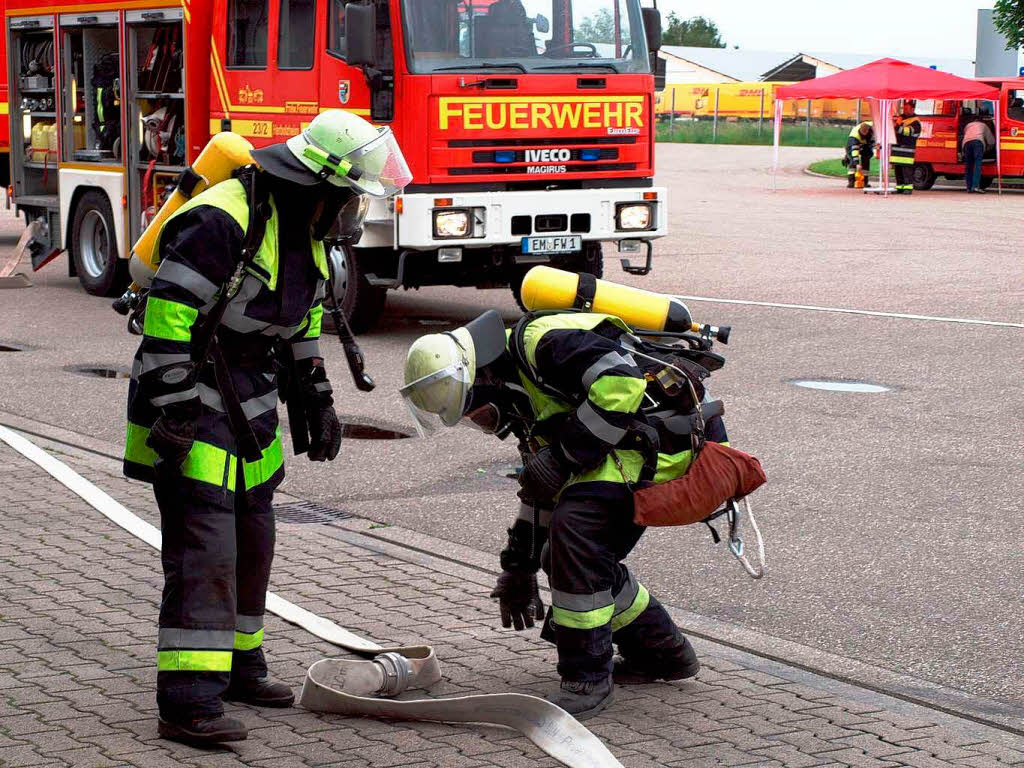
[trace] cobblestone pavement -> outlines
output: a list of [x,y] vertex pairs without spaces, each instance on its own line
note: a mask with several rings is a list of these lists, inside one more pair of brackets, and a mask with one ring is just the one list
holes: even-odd
[[[557,766],[518,733],[495,727],[394,723],[315,714],[304,711],[228,707],[250,727],[250,740],[220,751],[201,751],[157,739],[155,715],[155,625],[161,581],[157,553],[106,519],[36,466],[0,442],[0,766],[174,766],[290,768],[294,766],[453,766]],[[619,689],[614,705],[586,723],[628,767],[703,765],[985,767],[1024,765],[1024,738],[762,660],[698,640],[704,668],[696,681]],[[497,630],[494,606],[486,596],[492,575],[453,561],[395,548],[352,531],[359,525],[281,525],[271,588],[284,597],[380,643],[430,642],[438,649],[446,679],[430,695],[447,695],[507,690],[542,694],[555,686],[553,650],[534,635]],[[266,648],[273,672],[297,688],[309,663],[341,652],[298,628],[268,616]],[[157,522],[148,487],[122,479],[112,460],[35,440],[148,521]]]

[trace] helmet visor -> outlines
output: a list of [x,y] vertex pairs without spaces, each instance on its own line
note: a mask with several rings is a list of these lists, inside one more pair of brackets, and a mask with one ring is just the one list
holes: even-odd
[[342,181],[355,189],[375,197],[388,197],[398,193],[412,181],[412,174],[390,128],[383,127],[376,138],[349,153],[345,158],[352,166]]
[[421,437],[429,436],[441,426],[454,426],[463,416],[469,391],[472,384],[472,373],[464,354],[451,338],[453,363],[444,368],[428,374],[404,386],[399,390]]

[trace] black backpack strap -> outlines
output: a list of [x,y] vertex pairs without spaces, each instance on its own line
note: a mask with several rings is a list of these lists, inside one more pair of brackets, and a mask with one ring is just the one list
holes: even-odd
[[263,184],[258,183],[258,171],[254,165],[247,165],[235,171],[234,175],[242,185],[245,191],[249,209],[248,226],[243,239],[242,250],[242,261],[251,263],[260,247],[264,238],[267,224],[272,213],[270,205],[269,192]]
[[590,311],[596,294],[597,284],[597,279],[594,275],[587,273],[579,273],[575,300],[573,306],[574,309],[586,311]]

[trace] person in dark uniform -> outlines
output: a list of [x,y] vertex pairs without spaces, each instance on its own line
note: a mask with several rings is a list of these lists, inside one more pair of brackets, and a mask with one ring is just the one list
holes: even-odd
[[388,196],[396,190],[385,174],[404,164],[388,129],[379,129],[352,113],[332,109],[317,116],[297,137],[252,152],[256,164],[198,194],[167,219],[156,240],[160,262],[147,299],[143,336],[134,364],[129,393],[124,471],[127,476],[152,483],[161,517],[164,586],[158,626],[157,673],[158,731],[163,738],[199,745],[247,738],[242,722],[224,716],[222,698],[269,707],[288,707],[295,699],[290,687],[269,678],[263,651],[265,598],[276,540],[272,496],[284,476],[284,458],[277,413],[279,375],[288,381],[287,396],[306,424],[291,423],[293,435],[300,429],[309,437],[308,456],[313,461],[334,460],[339,450],[341,431],[319,343],[328,268],[323,239],[345,206],[360,203],[362,195]]
[[875,137],[872,121],[864,121],[855,126],[850,132],[846,146],[845,164],[847,168],[848,188],[854,188],[856,184],[856,177],[859,169],[865,177],[865,186],[869,188],[868,178],[870,171],[871,159],[874,153]]
[[922,129],[920,120],[915,113],[915,102],[911,100],[904,100],[901,113],[895,120],[896,145],[892,147],[890,160],[895,172],[896,181],[895,190],[897,194],[913,194],[913,174],[917,141],[921,134]]
[[[541,637],[556,643],[561,687],[548,699],[579,718],[600,712],[611,701],[614,681],[622,684],[684,679],[697,675],[700,665],[693,648],[659,602],[623,563],[646,530],[632,521],[632,491],[643,476],[659,484],[684,475],[692,460],[690,437],[671,434],[660,421],[676,413],[671,404],[655,417],[639,413],[649,394],[646,374],[664,370],[664,363],[643,356],[625,323],[615,316],[591,313],[553,313],[525,317],[509,334],[494,310],[452,332],[420,337],[409,350],[402,393],[422,430],[431,430],[437,421],[451,427],[464,418],[484,431],[500,435],[514,428],[520,436],[524,467],[520,477],[522,506],[500,558],[502,572],[492,596],[498,598],[503,626],[520,630],[545,616]],[[548,573],[554,603],[546,616],[537,589],[536,572],[542,568]],[[706,439],[724,443],[728,441],[721,415],[707,419]],[[642,434],[655,455],[637,449]],[[613,658],[613,641],[622,655]]]

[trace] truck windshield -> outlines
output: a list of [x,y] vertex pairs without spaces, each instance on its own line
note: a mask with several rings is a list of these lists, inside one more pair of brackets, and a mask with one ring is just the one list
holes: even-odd
[[650,70],[639,0],[402,0],[406,46],[410,70],[419,73],[443,71],[497,71],[508,66],[509,71],[557,73],[562,69],[644,73]]

